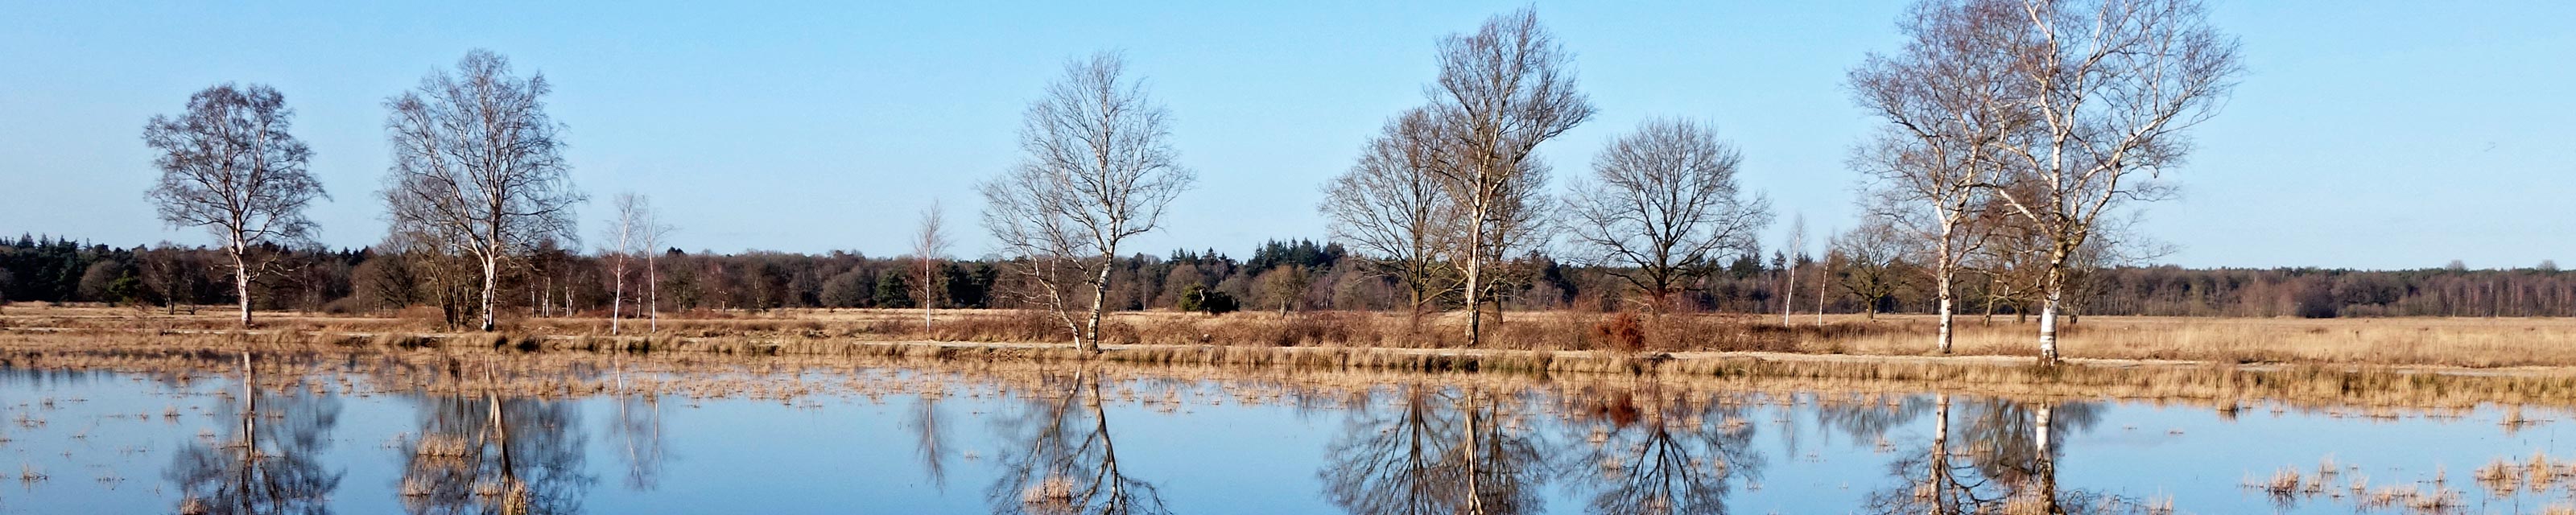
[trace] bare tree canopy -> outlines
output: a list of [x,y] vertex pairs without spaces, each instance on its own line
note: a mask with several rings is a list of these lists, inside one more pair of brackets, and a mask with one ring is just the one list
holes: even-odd
[[659,295],[660,280],[658,257],[664,254],[663,248],[668,237],[676,228],[663,222],[658,211],[651,208],[648,199],[639,199],[640,210],[635,218],[638,229],[635,234],[637,247],[643,250],[645,298],[644,302],[648,320],[648,333],[658,333]]
[[953,243],[945,227],[943,208],[935,201],[922,211],[919,227],[912,243],[913,267],[915,297],[923,309],[925,331],[933,323],[933,312],[944,290],[940,267]]
[[623,309],[627,295],[625,288],[630,266],[640,253],[650,251],[644,243],[648,232],[653,231],[648,222],[651,210],[649,199],[633,192],[625,192],[614,196],[612,204],[615,214],[609,225],[602,229],[602,251],[612,283],[610,320],[612,335],[619,334],[624,313]]
[[1994,49],[2015,58],[2008,84],[2022,107],[2035,122],[1999,145],[2007,166],[1992,192],[2047,240],[2039,341],[2041,363],[2056,363],[2056,318],[2070,261],[2089,240],[2102,216],[2124,202],[2157,200],[2170,195],[2170,187],[2158,181],[2163,170],[2180,164],[2190,145],[2185,131],[2214,115],[2241,72],[2237,40],[2209,25],[2204,7],[2196,0],[2021,0],[2022,24]]
[[1878,133],[1853,151],[1851,165],[1864,174],[1862,207],[1887,228],[1921,242],[1937,297],[1939,324],[1936,349],[1949,353],[1954,341],[1956,277],[1966,256],[1977,252],[1992,229],[1976,222],[1992,204],[1990,190],[1980,186],[2000,174],[1997,148],[2005,139],[2029,127],[2030,117],[2015,97],[2014,56],[1991,50],[2025,24],[2012,3],[1990,1],[1957,3],[1936,1],[1915,4],[1899,28],[1910,38],[1901,52],[1891,55],[1873,53],[1847,77],[1857,103],[1884,122]]
[[1721,270],[1728,254],[1753,251],[1755,234],[1772,220],[1767,198],[1743,195],[1735,180],[1741,159],[1734,147],[1720,140],[1714,131],[1692,122],[1677,120],[1651,120],[1605,147],[1594,159],[1592,182],[1576,186],[1568,204],[1574,238],[1608,272],[1646,293],[1645,302],[1652,311],[1661,313],[1672,296],[1704,277]]
[[[1001,243],[1003,254],[1020,262],[1019,273],[1034,285],[1029,295],[1038,304],[1049,306],[1073,334],[1077,348],[1097,352],[1112,270],[1119,247],[1126,239],[1156,229],[1171,201],[1195,182],[1195,173],[1177,163],[1177,151],[1171,146],[1167,111],[1147,94],[1139,81],[1125,78],[1125,59],[1117,53],[1101,53],[1067,63],[1065,75],[1027,110],[1019,136],[1025,160],[1013,170],[978,186],[988,203],[983,222]],[[1087,320],[1076,321],[1070,288],[1078,283],[1090,289]]]
[[395,233],[445,251],[475,258],[482,267],[482,329],[495,328],[494,299],[502,266],[514,255],[556,240],[575,240],[573,207],[587,198],[570,183],[569,168],[561,156],[560,126],[547,115],[543,98],[551,88],[541,73],[522,78],[514,74],[506,57],[478,48],[459,61],[453,74],[435,70],[414,90],[388,100],[387,132],[394,156],[383,193]]
[[269,86],[221,84],[192,94],[185,112],[175,117],[154,116],[146,125],[143,140],[160,154],[154,160],[162,175],[148,194],[163,221],[172,225],[204,227],[216,235],[232,262],[242,325],[252,323],[250,284],[276,261],[254,259],[248,254],[261,245],[306,242],[315,226],[303,212],[313,200],[328,197],[321,183],[308,173],[309,148],[290,133],[293,115],[279,92]]
[[1535,234],[1544,221],[1529,211],[1545,209],[1545,203],[1533,201],[1543,185],[1542,167],[1529,159],[1536,146],[1590,119],[1594,109],[1577,88],[1571,57],[1538,21],[1534,10],[1525,9],[1488,19],[1475,33],[1448,36],[1438,43],[1439,77],[1429,91],[1432,115],[1453,159],[1434,169],[1461,207],[1469,226],[1464,232],[1464,299],[1470,312],[1466,331],[1471,344],[1482,341],[1482,303],[1491,301],[1489,264],[1501,261],[1517,242],[1512,233]]
[[1428,111],[1415,108],[1388,122],[1380,135],[1369,140],[1358,162],[1325,186],[1326,200],[1318,207],[1329,220],[1332,237],[1350,243],[1371,257],[1371,271],[1395,279],[1406,287],[1413,320],[1417,323],[1425,308],[1458,285],[1446,263],[1455,256],[1460,217],[1457,204],[1432,169],[1443,164],[1444,145]]

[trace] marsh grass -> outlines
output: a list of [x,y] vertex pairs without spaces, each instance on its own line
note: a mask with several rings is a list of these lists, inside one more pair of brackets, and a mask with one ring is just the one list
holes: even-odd
[[[2284,507],[2318,499],[2347,504],[2355,510],[2400,511],[2412,513],[2457,513],[2469,506],[2466,492],[2451,487],[2444,471],[2437,467],[2429,478],[2386,485],[2374,485],[2358,465],[2336,463],[2331,456],[2321,461],[2315,474],[2303,476],[2299,466],[2283,467],[2265,479],[2248,478],[2244,487],[2265,493]],[[2552,514],[2576,514],[2576,485],[2576,460],[2553,458],[2540,451],[2525,459],[2498,457],[2470,474],[2479,489],[2491,499],[2502,499],[2518,495],[2540,496],[2555,499],[2540,512]],[[2333,485],[2339,475],[2349,479],[2339,488]]]
[[[2491,404],[2576,406],[2576,374],[2437,372],[2378,366],[2302,365],[2297,366],[2073,361],[2070,366],[2043,369],[2018,358],[1821,356],[1773,353],[1680,353],[1188,345],[1115,345],[1089,356],[1060,345],[857,341],[823,338],[623,338],[510,334],[388,337],[294,332],[144,334],[124,331],[0,333],[0,367],[44,371],[107,370],[144,374],[177,384],[234,373],[241,352],[259,355],[263,388],[353,394],[420,392],[479,395],[490,390],[513,396],[674,395],[691,398],[733,397],[787,401],[813,395],[884,394],[879,370],[913,370],[1020,376],[1094,367],[1137,376],[1217,381],[1251,380],[1363,389],[1394,383],[1533,385],[1648,384],[1731,392],[1846,392],[1889,394],[1939,391],[2034,399],[2135,398],[2210,404],[2222,412],[2268,403],[2337,408],[2337,416],[2397,417],[2375,406],[2459,408]],[[913,378],[894,382],[925,388],[937,382]]]
[[[2066,327],[2062,353],[2073,358],[2184,361],[2243,364],[2312,364],[2470,367],[2576,367],[2576,319],[2502,318],[2260,319],[2254,318],[2088,317]],[[1622,315],[1580,312],[1510,312],[1481,349],[1545,351],[1631,350],[1637,352],[1777,352],[1827,355],[1932,356],[1935,325],[1928,315],[1828,316],[1825,324],[1787,323],[1768,315],[1680,314],[1640,318],[1633,342],[1620,331],[1604,331]],[[1050,343],[1065,341],[1062,322],[1045,313],[1007,310],[946,310],[926,329],[916,310],[842,310],[673,313],[645,348],[679,340],[734,339],[757,342],[812,340]],[[1365,347],[1447,349],[1467,348],[1460,314],[1427,316],[1419,325],[1397,313],[1322,311],[1286,314],[1241,312],[1221,316],[1167,312],[1130,312],[1111,315],[1104,332],[1112,345],[1207,345],[1251,347]],[[232,321],[214,312],[173,316],[122,308],[15,306],[0,315],[0,331],[32,332],[100,329],[169,334],[237,331]],[[261,330],[378,338],[377,345],[421,344],[416,335],[450,334],[429,312],[403,312],[390,317],[326,316],[282,312],[262,316]],[[2001,317],[1990,323],[1969,316],[1960,320],[1956,353],[1965,356],[2030,356],[2035,325]],[[521,338],[610,337],[604,318],[519,318],[507,325]],[[613,338],[624,343],[636,338],[632,331]]]
[[[1383,373],[1377,381],[1481,373],[1544,382],[1586,376],[1646,378],[1727,388],[1800,388],[1833,391],[1960,391],[2012,396],[2183,399],[2214,404],[2225,414],[2258,400],[2375,406],[2576,405],[2576,369],[2576,352],[2576,321],[2456,319],[2334,320],[2087,318],[2068,333],[2069,366],[2042,369],[2018,352],[2027,325],[1963,323],[1958,356],[1930,356],[1930,320],[1897,316],[1832,318],[1827,324],[1781,325],[1769,317],[1671,314],[1659,320],[1575,312],[1512,313],[1492,345],[1465,349],[1450,318],[1431,317],[1417,327],[1398,314],[1344,312],[1231,314],[1122,313],[1112,318],[1106,352],[1089,356],[1049,341],[1062,331],[1059,321],[1040,313],[1005,311],[946,312],[926,330],[913,310],[793,311],[666,320],[656,336],[608,335],[597,319],[520,320],[506,333],[455,333],[414,317],[317,317],[280,314],[250,332],[235,329],[219,317],[169,316],[106,308],[12,308],[0,321],[0,368],[145,371],[183,381],[199,373],[228,371],[242,351],[307,371],[336,372],[338,390],[462,389],[473,377],[441,377],[489,367],[512,379],[511,391],[533,395],[582,395],[642,388],[783,399],[820,390],[807,382],[760,379],[784,371],[892,364],[976,368],[1111,364],[1159,373],[1274,374],[1330,378]],[[291,373],[265,377],[320,393],[329,381]],[[609,374],[630,368],[659,371],[659,377]]]

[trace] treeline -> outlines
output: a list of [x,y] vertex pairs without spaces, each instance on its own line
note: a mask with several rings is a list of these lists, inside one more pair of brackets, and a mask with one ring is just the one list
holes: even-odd
[[[2092,271],[2071,304],[2080,315],[2282,317],[2462,316],[2467,317],[2576,316],[2576,276],[2546,262],[2534,268],[2477,271],[2459,267],[2390,271],[2318,269],[2193,269],[2174,266],[2126,267]],[[1216,312],[1239,310],[1403,310],[1408,303],[1404,288],[1337,244],[1294,240],[1267,242],[1241,260],[1214,249],[1125,257],[1110,289],[1109,304],[1115,311],[1176,310]],[[757,252],[722,254],[665,249],[654,266],[661,311],[754,312],[785,308],[917,308],[925,305],[912,260],[836,251],[824,254]],[[171,245],[121,247],[41,236],[0,239],[0,295],[11,301],[94,302],[174,311],[236,302],[220,249]],[[1694,284],[1672,308],[1684,312],[1773,313],[1930,313],[1936,306],[1922,272],[1900,261],[1890,270],[1873,270],[1835,252],[1817,259],[1774,253],[1767,260],[1739,255],[1725,271]],[[473,312],[473,291],[436,278],[436,257],[375,251],[267,248],[284,272],[254,283],[252,304],[259,309],[377,315],[412,306],[437,307],[449,321],[464,324]],[[500,301],[513,312],[531,316],[600,316],[610,309],[614,276],[604,257],[546,248],[506,274]],[[1607,268],[1565,264],[1540,253],[1508,261],[1504,306],[1518,310],[1614,311],[1638,294]],[[979,260],[940,261],[927,305],[945,309],[1031,308],[999,263]],[[1965,313],[2013,316],[2036,312],[2032,301],[1973,278],[1960,284]],[[1802,276],[1794,284],[1806,301],[1783,307],[1792,260]],[[1454,295],[1434,306],[1457,308]]]

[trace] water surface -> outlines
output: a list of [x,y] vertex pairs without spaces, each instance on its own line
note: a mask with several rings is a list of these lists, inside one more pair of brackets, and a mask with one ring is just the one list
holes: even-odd
[[[1328,388],[1271,380],[1091,370],[1070,366],[1014,375],[878,366],[765,380],[836,385],[806,395],[694,397],[675,394],[512,397],[464,390],[374,392],[336,377],[298,378],[245,395],[239,374],[168,375],[0,370],[0,478],[0,513],[1934,513],[2037,509],[2091,513],[2307,513],[2384,512],[2535,513],[2576,493],[2576,467],[2550,462],[2528,475],[2531,458],[2576,460],[2560,410],[2498,407],[2433,411],[2254,405],[2227,411],[2204,404],[2080,399],[2012,400],[1964,394],[1709,390],[1631,378],[1503,381],[1393,376]],[[2258,486],[2286,468],[2313,484],[2279,493]],[[2483,477],[2479,470],[2502,458],[2518,464],[2512,477]]]

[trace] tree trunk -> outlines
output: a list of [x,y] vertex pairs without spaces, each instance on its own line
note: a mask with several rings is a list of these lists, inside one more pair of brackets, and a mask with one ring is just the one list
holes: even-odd
[[[231,255],[236,272],[235,282],[239,311],[239,320],[242,327],[249,328],[253,322],[252,304],[250,294],[250,276],[251,272],[247,267],[245,251],[237,242],[232,250]],[[171,303],[173,307],[175,313],[175,303]]]
[[1792,314],[1795,306],[1794,295],[1797,289],[1796,274],[1798,266],[1792,256],[1786,266],[1787,270],[1787,280],[1786,285],[1783,289],[1784,295],[1782,315],[1782,325],[1790,325],[1793,321]]
[[614,268],[615,283],[612,294],[612,310],[610,319],[611,323],[612,335],[619,335],[622,310],[624,275],[625,270],[623,264],[625,258],[619,257],[619,265]]
[[1484,233],[1484,208],[1480,206],[1474,209],[1474,225],[1471,229],[1469,252],[1465,274],[1464,303],[1468,310],[1468,320],[1466,331],[1469,347],[1479,347],[1481,342],[1482,314],[1479,302],[1481,298]]
[[497,259],[492,253],[488,253],[482,258],[483,278],[481,301],[481,319],[480,331],[490,332],[496,330],[495,298],[497,287]]
[[2039,332],[2039,364],[2045,366],[2054,366],[2059,363],[2057,317],[2061,299],[2060,289],[2052,286],[2047,292],[2043,305],[2040,311]]
[[651,254],[647,254],[647,286],[648,334],[656,334],[658,330],[658,276],[654,258]]
[[1953,274],[1945,269],[1937,276],[1938,332],[1937,350],[1941,354],[1947,355],[1953,353],[1955,319],[1954,296],[1952,289]]
[[1422,281],[1424,275],[1418,269],[1411,278],[1412,284],[1408,285],[1408,299],[1410,303],[1408,309],[1408,332],[1419,332],[1426,304]]
[[1830,278],[1829,271],[1820,267],[1820,271],[1817,277],[1819,284],[1819,290],[1817,296],[1817,300],[1818,308],[1816,312],[1815,321],[1816,325],[1821,326],[1825,323],[1824,317],[1827,300],[1826,295],[1827,279]]
[[1100,328],[1104,315],[1107,290],[1112,271],[1116,265],[1114,250],[1102,254],[1105,260],[1093,283],[1094,295],[1085,331],[1075,336],[1078,350],[1087,354],[1096,354],[1100,352]]

